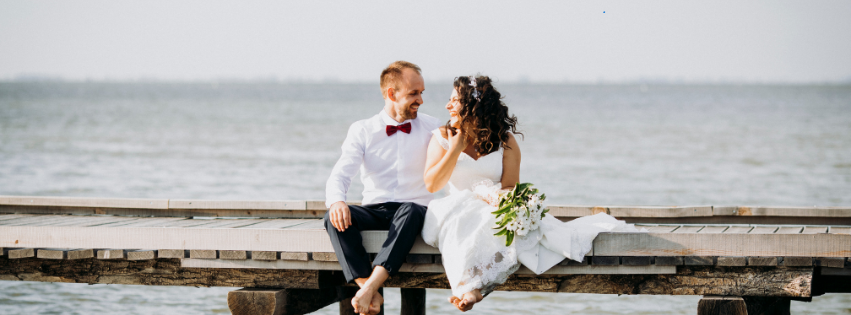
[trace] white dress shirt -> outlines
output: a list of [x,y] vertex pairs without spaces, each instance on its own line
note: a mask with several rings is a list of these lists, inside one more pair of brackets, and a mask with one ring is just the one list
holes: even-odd
[[[362,205],[389,202],[412,202],[425,206],[433,199],[433,195],[427,191],[423,178],[425,167],[428,145],[432,136],[432,131],[440,126],[439,119],[420,113],[417,118],[398,123],[383,110],[373,117],[355,122],[350,127],[346,138],[342,146],[342,155],[335,165],[326,184],[326,206],[330,208],[333,203],[345,200],[353,176],[359,169],[364,187]],[[408,122],[412,123],[410,134],[399,131],[389,137],[386,133],[386,125],[397,126]]]

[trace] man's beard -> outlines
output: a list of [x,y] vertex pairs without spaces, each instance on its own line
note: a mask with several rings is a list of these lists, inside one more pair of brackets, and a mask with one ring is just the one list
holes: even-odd
[[414,104],[410,104],[412,105],[407,106],[401,113],[400,115],[403,120],[409,120],[416,119],[417,117],[418,111],[414,111],[410,108],[415,105]]

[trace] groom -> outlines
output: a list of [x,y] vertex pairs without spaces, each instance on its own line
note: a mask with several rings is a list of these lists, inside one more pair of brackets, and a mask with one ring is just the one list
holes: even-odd
[[[361,288],[351,300],[356,312],[363,314],[377,314],[384,299],[377,291],[389,276],[397,273],[422,228],[427,204],[434,198],[426,189],[423,178],[428,144],[432,135],[431,131],[441,125],[435,117],[417,113],[423,101],[424,82],[418,65],[403,61],[396,61],[381,72],[380,85],[384,99],[384,108],[374,116],[352,123],[342,147],[342,155],[335,165],[326,184],[326,205],[329,209],[325,217],[325,226],[347,281],[353,281]],[[365,230],[389,230],[388,237],[372,263],[363,246],[360,232]],[[346,205],[346,195],[352,178],[359,170],[364,187],[362,206]]]

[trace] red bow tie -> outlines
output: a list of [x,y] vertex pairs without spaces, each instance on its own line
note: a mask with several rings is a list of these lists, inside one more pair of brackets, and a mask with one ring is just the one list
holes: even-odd
[[409,122],[404,124],[396,126],[391,125],[387,125],[386,128],[386,132],[388,136],[394,135],[397,131],[401,131],[405,133],[410,134],[411,128],[411,123]]

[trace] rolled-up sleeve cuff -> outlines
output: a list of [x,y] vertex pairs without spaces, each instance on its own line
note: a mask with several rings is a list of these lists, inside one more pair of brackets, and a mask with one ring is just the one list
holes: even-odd
[[326,198],[326,202],[325,205],[327,206],[325,207],[330,209],[331,205],[337,202],[341,201],[346,202],[345,197],[339,196],[334,196],[332,197]]

